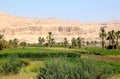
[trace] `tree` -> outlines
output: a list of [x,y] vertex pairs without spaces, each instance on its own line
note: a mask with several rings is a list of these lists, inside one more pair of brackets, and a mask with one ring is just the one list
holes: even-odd
[[106,38],[109,42],[109,47],[111,45],[111,41],[112,37],[111,36],[111,32],[109,31],[107,35],[107,38]]
[[102,42],[102,49],[104,49],[105,43],[104,37],[105,38],[106,37],[106,33],[104,28],[103,26],[100,30],[99,37],[101,38]]
[[18,45],[19,41],[16,37],[14,40],[13,38],[13,46],[16,48]]
[[120,33],[120,31],[116,31],[118,32],[115,32],[116,40],[116,44],[118,47],[119,43]]
[[2,39],[1,41],[0,39],[0,50],[2,50],[8,47],[8,42],[6,40]]
[[13,42],[10,38],[9,43],[10,46],[11,44],[12,46]]
[[76,39],[73,37],[71,41],[72,43],[72,48],[75,48],[76,44]]
[[20,45],[21,46],[25,47],[27,44],[26,42],[21,42]]
[[109,40],[109,48],[110,48],[114,49],[116,45],[115,39],[116,39],[115,31],[113,30],[112,30],[108,32],[107,40]]
[[65,42],[63,42],[66,49],[68,42],[67,38],[63,38],[65,39],[63,41]]
[[87,46],[91,44],[90,43],[89,41],[86,41],[86,44]]
[[79,37],[77,39],[77,44],[80,49],[81,47],[81,42],[83,38]]
[[41,46],[45,41],[46,40],[42,37],[40,37],[39,36],[38,41]]
[[51,40],[51,48],[54,43],[55,45],[55,39],[53,37]]
[[52,47],[52,32],[48,32],[49,36],[48,37],[48,46],[51,47]]
[[4,35],[0,34],[0,50],[2,50],[8,47],[8,42],[7,41],[3,39]]
[[113,31],[112,29],[111,34],[112,45],[115,45],[115,40],[116,38],[114,29]]

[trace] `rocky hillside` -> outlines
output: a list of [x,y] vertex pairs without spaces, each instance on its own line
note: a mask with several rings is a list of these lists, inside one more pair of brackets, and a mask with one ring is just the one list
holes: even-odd
[[72,37],[76,37],[80,36],[86,39],[87,40],[99,40],[99,36],[98,35],[100,28],[101,27],[105,26],[106,27],[106,31],[112,30],[112,29],[116,30],[120,30],[120,20],[109,21],[105,22],[88,23],[83,23],[79,21],[75,20],[64,20],[56,18],[33,18],[35,19],[24,17],[12,16],[8,14],[1,12],[0,13],[0,33],[1,33],[5,35],[5,39],[9,40],[10,39],[17,38],[21,41],[25,41],[28,42],[33,43],[37,42],[37,40],[39,36],[47,38],[48,32],[52,32],[54,37],[56,41],[60,41],[63,40],[64,37],[67,37],[70,41]]

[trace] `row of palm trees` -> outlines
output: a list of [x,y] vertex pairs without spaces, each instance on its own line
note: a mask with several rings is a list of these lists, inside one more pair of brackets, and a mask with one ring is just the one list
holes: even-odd
[[119,30],[115,32],[116,31],[112,30],[107,33],[106,32],[104,27],[102,27],[100,31],[99,36],[102,40],[102,49],[106,48],[105,47],[105,40],[108,40],[109,42],[109,47],[111,47],[112,49],[116,49],[114,48],[118,47],[119,44],[120,32]]
[[[80,49],[81,47],[81,43],[83,38],[80,37],[76,38],[73,37],[71,40],[71,48],[75,48],[77,45]],[[54,38],[52,36],[52,32],[48,32],[47,40],[47,44],[49,44],[46,46],[51,47],[52,47],[55,42]],[[45,41],[46,40],[42,37],[39,37],[38,40],[39,44],[42,45],[43,45],[43,44]],[[64,47],[66,48],[68,45],[69,44],[67,39],[66,36],[63,40]]]
[[[104,50],[105,46],[105,41],[108,40],[109,44],[110,47],[111,45],[112,49],[113,49],[117,47],[119,45],[120,31],[116,31],[116,32],[113,30],[112,30],[107,33],[106,32],[104,27],[102,27],[100,31],[99,35],[102,40],[101,45],[102,43],[102,47]],[[83,39],[83,38],[80,37],[76,38],[73,37],[71,40],[71,47],[73,48],[77,46],[80,48],[81,48],[81,43]],[[47,40],[48,42],[48,46],[51,47],[53,46],[51,45],[53,45],[55,41],[53,37],[52,36],[52,32],[48,32]],[[9,44],[15,46],[13,47],[17,47],[18,43],[19,40],[15,39],[11,40],[9,40]],[[41,44],[42,45],[45,41],[45,39],[41,37],[39,37],[38,40],[39,44]],[[68,42],[67,38],[64,38],[63,41],[63,43],[65,47],[66,48],[68,44]],[[0,40],[3,40],[3,36],[5,35],[0,34]]]

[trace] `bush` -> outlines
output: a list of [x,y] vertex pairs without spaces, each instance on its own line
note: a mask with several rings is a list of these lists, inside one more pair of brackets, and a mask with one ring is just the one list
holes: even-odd
[[5,62],[1,64],[0,69],[0,71],[1,73],[6,75],[11,74],[17,74],[19,71],[22,65],[22,62],[16,57],[18,56],[13,55],[9,57]]
[[25,42],[21,42],[20,45],[21,46],[25,47],[27,43]]
[[80,60],[78,59],[73,62],[69,62],[63,59],[63,58],[61,59],[53,59],[52,61],[46,62],[45,63],[45,67],[40,69],[39,74],[37,76],[38,79],[44,78],[45,79],[107,79],[113,72],[113,70],[111,66],[106,63],[102,62],[103,63],[89,59]]
[[26,60],[22,60],[23,65],[26,66],[30,65],[30,62]]
[[2,39],[0,39],[0,50],[2,50],[8,47],[8,44],[6,40]]

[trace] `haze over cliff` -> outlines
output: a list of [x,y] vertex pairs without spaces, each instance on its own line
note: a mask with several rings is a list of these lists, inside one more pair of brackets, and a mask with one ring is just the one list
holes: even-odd
[[0,12],[0,33],[4,34],[6,40],[13,39],[13,38],[17,38],[21,41],[24,41],[32,43],[36,43],[39,36],[46,38],[48,36],[48,32],[52,32],[54,37],[56,41],[62,41],[64,37],[67,37],[70,41],[72,37],[76,37],[80,36],[86,40],[99,40],[99,36],[98,34],[100,30],[101,27],[105,26],[106,31],[115,30],[120,30],[120,20],[115,20],[103,22],[93,22],[85,23],[75,20],[64,20],[56,18],[31,18],[15,16],[12,16],[3,12]]

